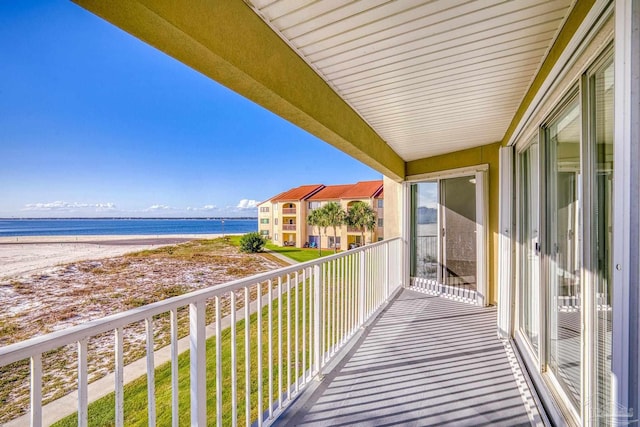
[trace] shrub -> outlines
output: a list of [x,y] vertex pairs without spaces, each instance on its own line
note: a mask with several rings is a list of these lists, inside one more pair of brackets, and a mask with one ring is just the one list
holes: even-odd
[[261,252],[266,243],[266,239],[257,232],[252,232],[242,236],[240,239],[240,249],[242,252],[253,253]]

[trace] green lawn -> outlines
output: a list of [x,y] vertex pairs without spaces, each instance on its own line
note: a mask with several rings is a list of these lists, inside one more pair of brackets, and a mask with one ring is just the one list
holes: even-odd
[[[326,256],[334,254],[334,250],[324,249],[323,248],[321,254],[318,249],[306,248],[284,247],[279,246],[272,243],[268,242],[265,248],[266,250],[278,253],[299,262],[304,262],[314,260]],[[241,236],[228,236],[229,240],[233,245],[239,246],[239,241]]]

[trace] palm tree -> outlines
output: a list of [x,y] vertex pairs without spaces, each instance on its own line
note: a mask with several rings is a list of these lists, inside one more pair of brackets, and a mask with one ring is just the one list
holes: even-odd
[[319,253],[321,256],[321,228],[326,228],[327,224],[326,219],[323,214],[322,209],[315,209],[310,212],[307,218],[307,224],[311,226],[316,226],[318,230],[318,245]]
[[376,213],[370,205],[361,201],[356,201],[348,209],[346,220],[347,224],[352,227],[358,229],[361,233],[361,243],[364,244],[365,240],[364,235],[366,230],[373,231],[376,224]]
[[344,210],[339,203],[335,202],[330,202],[322,208],[324,218],[325,217],[327,226],[331,226],[333,228],[334,246],[334,253],[337,253],[337,246],[336,241],[337,227],[341,226],[345,222],[346,214]]

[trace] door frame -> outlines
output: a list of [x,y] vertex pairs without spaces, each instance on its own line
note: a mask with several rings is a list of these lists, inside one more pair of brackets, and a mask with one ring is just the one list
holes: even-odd
[[[410,185],[426,181],[439,181],[444,179],[468,176],[476,178],[476,259],[477,265],[476,276],[476,304],[483,306],[488,305],[488,278],[489,218],[488,214],[489,200],[488,164],[481,164],[473,166],[446,170],[430,173],[408,176],[404,183],[408,193]],[[438,226],[439,230],[438,249],[438,261],[441,262],[441,208],[440,197],[438,197]],[[405,227],[405,241],[411,241],[411,227]],[[405,216],[409,216],[412,208],[410,201],[405,205],[407,209]],[[407,262],[410,265],[412,255],[410,247]],[[442,283],[440,275],[437,280]]]

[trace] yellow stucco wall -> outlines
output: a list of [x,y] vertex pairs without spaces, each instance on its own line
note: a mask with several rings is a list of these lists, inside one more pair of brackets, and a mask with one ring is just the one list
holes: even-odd
[[[489,303],[495,304],[497,300],[498,233],[499,197],[499,150],[501,146],[500,141],[496,143],[434,157],[408,162],[406,166],[406,174],[409,179],[413,175],[444,171],[459,168],[470,167],[485,164],[489,165],[488,176],[489,181],[488,192],[488,226],[489,230],[488,245],[488,279],[489,283],[487,299]],[[385,199],[387,199],[387,190],[385,186]],[[385,216],[390,211],[386,209]]]

